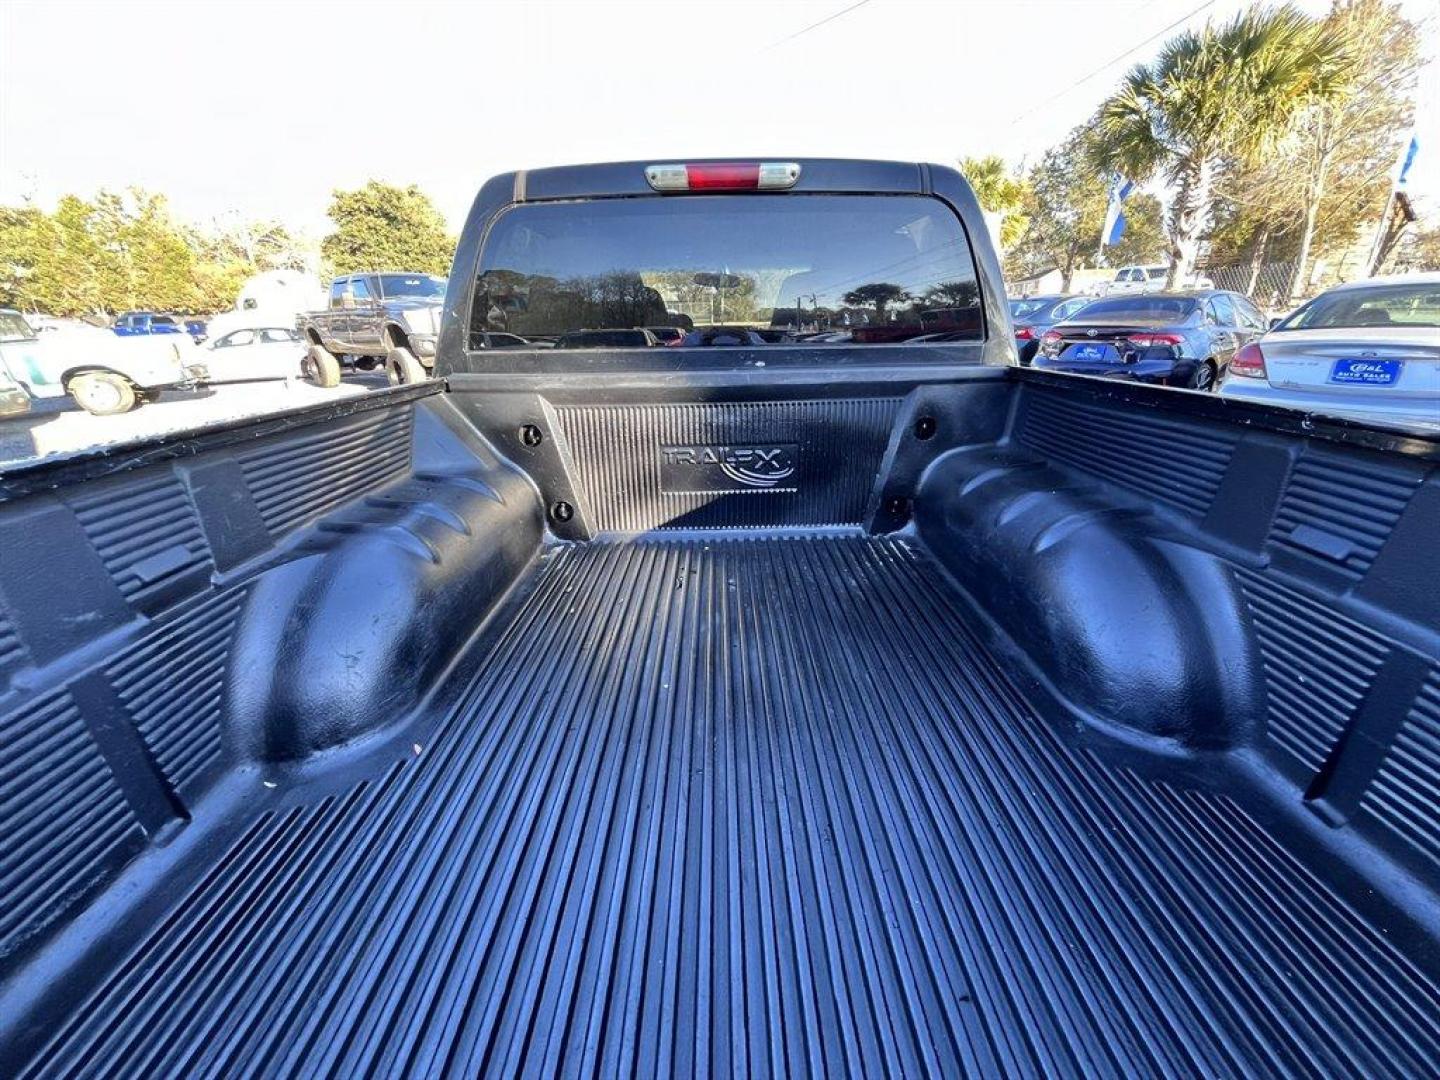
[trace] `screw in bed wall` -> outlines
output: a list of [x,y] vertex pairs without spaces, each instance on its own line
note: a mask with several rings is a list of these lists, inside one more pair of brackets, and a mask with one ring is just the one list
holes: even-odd
[[551,518],[557,522],[562,523],[570,521],[574,513],[573,507],[568,503],[563,501],[559,501],[554,504],[551,509]]
[[915,437],[920,440],[927,440],[934,436],[937,430],[937,422],[934,417],[922,416],[916,421],[913,429]]
[[543,434],[539,427],[533,424],[524,424],[519,430],[519,438],[523,445],[530,447],[535,447],[541,444],[543,440]]

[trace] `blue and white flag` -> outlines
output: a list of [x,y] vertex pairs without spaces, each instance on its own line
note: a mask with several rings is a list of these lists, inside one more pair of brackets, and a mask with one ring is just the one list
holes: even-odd
[[1418,136],[1413,133],[1397,162],[1397,170],[1394,184],[1397,188],[1405,186],[1408,174],[1413,164],[1418,151]]
[[1118,176],[1113,186],[1102,229],[1101,247],[1117,244],[1123,236],[1126,225],[1126,219],[1123,210],[1123,202],[1132,192],[1135,186],[1133,182]]

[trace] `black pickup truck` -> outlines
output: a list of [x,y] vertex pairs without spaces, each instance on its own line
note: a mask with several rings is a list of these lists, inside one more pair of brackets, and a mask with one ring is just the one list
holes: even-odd
[[[14,471],[0,480],[0,836],[0,1072],[7,1076],[388,1075],[1421,1076],[1440,1063],[1440,589],[1440,445],[1425,438],[1184,392],[1018,368],[1002,284],[976,200],[957,172],[929,164],[811,161],[562,167],[500,176],[480,190],[455,257],[432,382]],[[597,349],[487,349],[485,335],[708,322],[732,325],[823,319],[890,327],[945,309],[945,341]]]
[[332,280],[327,310],[303,313],[297,319],[297,330],[310,345],[304,365],[307,377],[324,387],[340,383],[341,357],[349,358],[357,367],[368,369],[383,367],[391,384],[411,384],[429,378],[434,364],[439,319],[446,285],[444,278],[413,272],[383,272],[341,275]]

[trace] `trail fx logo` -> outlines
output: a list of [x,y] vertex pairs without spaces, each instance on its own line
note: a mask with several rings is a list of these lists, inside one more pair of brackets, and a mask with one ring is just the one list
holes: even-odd
[[798,447],[792,443],[741,446],[715,445],[661,446],[662,486],[667,491],[715,491],[740,489],[773,490],[793,481],[797,473]]

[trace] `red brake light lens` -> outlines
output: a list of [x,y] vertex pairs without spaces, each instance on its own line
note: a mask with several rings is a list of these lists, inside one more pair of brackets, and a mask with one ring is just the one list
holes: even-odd
[[734,163],[682,163],[650,165],[645,168],[646,178],[651,187],[660,192],[739,190],[783,190],[792,187],[798,180],[801,168],[797,162],[738,162]]
[[687,165],[686,170],[689,190],[758,189],[760,165],[756,164],[746,164]]
[[1033,340],[1035,336],[1033,329],[1028,326],[1015,326],[1015,339],[1024,341]]
[[1136,348],[1144,348],[1168,346],[1176,346],[1182,344],[1184,339],[1181,335],[1170,333],[1144,333],[1127,336],[1127,341]]
[[1264,355],[1259,345],[1254,343],[1248,343],[1235,353],[1228,366],[1228,374],[1250,378],[1267,378],[1267,374]]
[[1063,336],[1058,330],[1047,330],[1041,337],[1042,344],[1057,344],[1063,341]]

